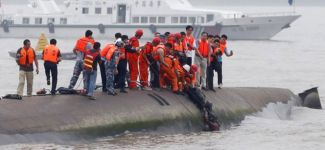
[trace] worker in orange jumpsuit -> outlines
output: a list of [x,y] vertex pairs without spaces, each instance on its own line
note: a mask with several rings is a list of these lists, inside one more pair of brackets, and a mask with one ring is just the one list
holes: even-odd
[[[172,89],[173,92],[178,94],[179,93],[177,77],[175,70],[174,62],[176,59],[173,55],[167,54],[167,51],[170,52],[172,48],[172,44],[168,43],[163,47],[164,46],[158,46],[154,47],[154,50],[155,52],[156,50],[160,57],[159,57],[160,67],[160,84],[161,88],[165,88],[165,79],[167,79],[171,85]],[[162,58],[161,56],[165,55]]]
[[148,58],[150,54],[151,55],[153,48],[153,46],[151,42],[147,42],[143,49],[140,52],[139,60],[140,78],[140,82],[143,90],[151,90],[151,88],[149,88],[148,79],[149,74],[148,69],[151,64],[151,63]]
[[[136,89],[137,87],[137,81],[139,72],[138,69],[139,58],[139,54],[138,52],[136,53],[131,53],[127,55],[128,59],[130,75],[130,79],[129,88],[132,89]],[[143,34],[143,30],[139,30],[141,29],[137,30],[134,37],[133,37],[129,40],[132,47],[133,48],[138,49],[136,50],[140,49],[140,45],[139,38],[140,40]]]

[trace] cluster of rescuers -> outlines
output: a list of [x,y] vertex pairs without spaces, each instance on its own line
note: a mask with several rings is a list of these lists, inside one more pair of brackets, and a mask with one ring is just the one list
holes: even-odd
[[[127,81],[129,90],[137,90],[139,86],[144,90],[148,90],[166,88],[170,86],[172,91],[177,94],[183,94],[188,87],[198,87],[204,90],[210,90],[214,91],[213,81],[214,71],[218,72],[218,86],[221,90],[222,84],[222,57],[225,52],[227,56],[232,56],[232,51],[228,52],[226,44],[227,36],[211,35],[206,32],[201,33],[201,38],[196,41],[192,34],[193,30],[193,26],[186,26],[186,32],[171,34],[167,31],[163,36],[156,32],[152,42],[148,42],[141,46],[139,41],[143,34],[143,30],[140,29],[135,32],[135,36],[129,39],[127,35],[123,35],[120,33],[115,33],[115,43],[105,45],[101,49],[101,44],[93,39],[93,32],[89,30],[86,31],[85,36],[77,40],[75,47],[73,51],[77,56],[77,58],[72,77],[68,88],[72,90],[75,86],[80,75],[83,74],[84,87],[85,93],[91,100],[95,100],[94,93],[96,87],[97,67],[99,63],[102,81],[102,90],[110,95],[117,95],[116,89],[120,89],[120,93],[127,93],[126,86]],[[17,91],[18,95],[22,96],[24,87],[25,77],[27,81],[27,95],[31,97],[33,84],[33,64],[35,63],[37,75],[39,72],[39,67],[35,52],[30,46],[31,42],[27,39],[23,42],[24,46],[17,51],[16,61],[20,68],[19,77],[19,83]],[[56,45],[57,43],[56,39],[51,39],[49,44],[44,48],[42,58],[44,62],[45,71],[48,85],[51,85],[50,79],[52,75],[52,84],[51,94],[56,95],[57,76],[58,72],[57,65],[61,60],[61,54],[59,49]],[[129,68],[129,77],[127,77],[127,65]],[[150,72],[150,82],[148,78]]]

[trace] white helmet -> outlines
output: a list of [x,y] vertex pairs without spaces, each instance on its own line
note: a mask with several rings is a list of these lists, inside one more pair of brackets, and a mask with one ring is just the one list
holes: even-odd
[[188,72],[190,71],[190,66],[186,64],[182,66],[184,67],[183,68]]

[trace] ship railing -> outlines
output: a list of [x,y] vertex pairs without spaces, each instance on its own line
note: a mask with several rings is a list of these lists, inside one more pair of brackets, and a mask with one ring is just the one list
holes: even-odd
[[283,16],[293,16],[297,14],[294,12],[273,12],[271,13],[237,13],[227,14],[223,14],[223,17],[226,18],[230,19],[234,18],[234,19],[238,18],[255,17],[266,17]]

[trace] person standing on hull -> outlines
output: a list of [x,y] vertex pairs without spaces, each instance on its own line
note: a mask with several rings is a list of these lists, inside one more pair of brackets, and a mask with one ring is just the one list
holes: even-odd
[[193,30],[193,26],[190,26],[190,25],[186,27],[186,34],[184,40],[183,40],[185,44],[183,45],[187,46],[185,48],[185,53],[187,57],[187,64],[191,66],[193,63],[194,65],[195,57],[195,51],[197,44],[196,46],[196,42],[194,36],[192,34]]
[[141,85],[143,90],[151,90],[153,89],[149,88],[148,80],[149,74],[148,69],[150,65],[151,67],[151,63],[148,57],[150,57],[151,53],[152,53],[153,47],[152,43],[148,42],[147,42],[144,47],[143,49],[140,53],[139,60],[140,78]]
[[[118,33],[115,33],[114,38],[115,38],[114,43],[117,42],[115,41],[122,38],[122,34],[120,32],[116,32]],[[118,84],[119,78],[118,73],[116,76],[115,74],[114,80],[114,84],[115,88],[118,88]],[[103,82],[102,85],[107,85],[106,84],[106,76],[105,79],[105,84]],[[106,91],[108,90],[104,91],[102,92],[108,92]],[[106,86],[104,86],[105,88],[106,90]],[[104,59],[103,61],[105,61]],[[105,72],[104,74],[106,74]]]
[[214,77],[214,71],[217,71],[218,75],[218,84],[222,83],[222,69],[219,67],[221,66],[220,63],[222,64],[222,62],[220,62],[220,58],[223,54],[219,46],[219,40],[217,39],[213,42],[211,43],[211,47],[212,51],[210,61],[211,62],[209,66],[207,68],[207,83],[208,89],[214,91],[215,93],[214,86],[214,81],[213,83]]
[[[131,53],[133,54],[128,54],[128,59],[130,75],[130,80],[129,87],[132,91],[133,90],[137,88],[137,82],[139,71],[138,72],[139,53]],[[143,34],[143,30],[140,29],[136,31],[135,36],[130,39],[130,45],[134,48],[138,50],[140,46],[139,38],[140,40]]]
[[118,73],[117,68],[119,61],[120,50],[124,45],[121,39],[117,39],[119,40],[116,40],[115,45],[111,46],[107,53],[105,57],[105,62],[106,80],[106,86],[108,95],[113,95],[113,96],[117,95],[117,94],[114,87],[114,76]]
[[[83,70],[83,65],[84,53],[88,50],[92,49],[95,42],[95,41],[92,36],[93,32],[89,30],[87,30],[85,34],[85,37],[80,38],[76,43],[76,45],[73,51],[77,56],[76,61],[76,63],[74,67],[73,75],[70,81],[69,89],[73,89],[76,84],[78,79],[80,75]],[[85,84],[84,87],[86,86]]]
[[25,45],[21,48],[19,48],[16,54],[16,61],[19,66],[19,82],[17,90],[17,94],[20,96],[23,96],[24,87],[25,81],[26,78],[27,82],[27,96],[32,96],[33,88],[33,79],[34,77],[33,72],[34,70],[33,63],[35,63],[37,75],[39,72],[39,68],[37,59],[35,53],[34,49],[30,47],[32,45],[31,44],[30,40],[26,39],[23,43]]
[[[42,59],[44,60],[44,64],[45,72],[47,80],[47,85],[49,85],[51,84],[50,79],[51,78],[52,75],[52,85],[51,94],[54,95],[56,94],[57,79],[58,73],[57,65],[61,60],[61,55],[60,51],[58,47],[56,47],[57,42],[56,39],[51,39],[50,41],[50,45],[47,45],[44,49],[42,55]],[[51,74],[51,76],[50,77],[50,72]]]
[[156,37],[155,37],[152,42],[152,45],[153,47],[151,55],[147,55],[151,57],[152,58],[147,57],[147,58],[152,59],[151,66],[150,64],[151,82],[151,87],[155,89],[159,89],[161,87],[160,84],[160,67],[161,63],[160,60],[162,60],[163,61],[165,53],[164,47],[165,49],[165,47],[160,38]]
[[117,87],[120,88],[120,92],[123,93],[128,93],[128,92],[125,88],[126,85],[125,85],[127,70],[127,59],[128,54],[133,54],[137,53],[137,50],[130,45],[129,40],[127,35],[122,35],[121,39],[124,45],[120,50],[120,54],[119,61],[117,68],[118,74],[116,75],[117,79],[118,80],[114,80],[117,82]]
[[84,79],[86,84],[86,88],[85,89],[87,94],[86,94],[90,100],[96,100],[96,98],[94,96],[94,91],[96,87],[97,70],[97,66],[98,62],[100,64],[101,62],[100,53],[100,44],[99,42],[95,42],[93,48],[85,52],[85,55],[83,69]]
[[211,63],[207,60],[210,60],[210,52],[211,48],[207,38],[208,38],[208,34],[207,32],[203,32],[201,35],[201,39],[197,42],[196,56],[195,61],[196,64],[199,68],[199,70],[197,74],[197,82],[203,90],[207,90],[206,83],[206,74],[207,66],[211,65],[209,64]]

